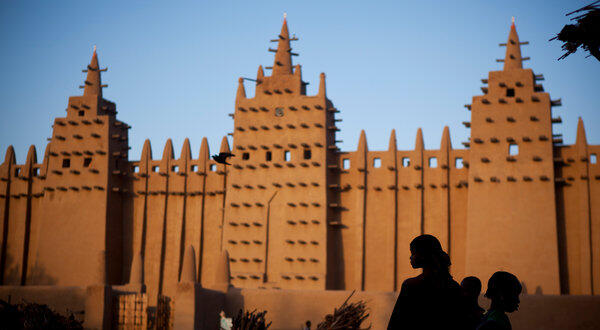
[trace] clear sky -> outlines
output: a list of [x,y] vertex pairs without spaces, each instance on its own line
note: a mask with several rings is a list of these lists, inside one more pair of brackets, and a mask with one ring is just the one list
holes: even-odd
[[[471,114],[462,106],[471,102],[471,97],[480,94],[481,80],[489,71],[502,69],[495,59],[504,57],[504,49],[497,46],[507,39],[511,16],[515,16],[520,39],[531,43],[522,49],[523,55],[532,57],[524,65],[545,76],[544,87],[553,99],[562,98],[563,107],[553,108],[554,116],[561,116],[564,124],[554,125],[556,133],[563,133],[565,143],[574,144],[577,118],[584,117],[589,144],[600,144],[600,62],[580,52],[558,62],[561,42],[548,42],[570,20],[564,15],[592,1],[522,1],[120,1],[0,1],[0,161],[10,143],[15,146],[18,162],[23,162],[29,145],[36,144],[39,160],[51,133],[52,118],[65,116],[68,97],[83,93],[77,87],[86,78],[81,71],[90,61],[93,45],[98,45],[100,65],[110,68],[103,76],[104,97],[117,103],[118,118],[130,124],[130,160],[139,159],[143,142],[147,137],[151,140],[154,158],[160,158],[167,138],[172,138],[177,157],[186,136],[190,138],[193,158],[197,157],[202,137],[207,136],[212,151],[217,151],[222,136],[232,131],[233,123],[227,114],[233,112],[238,76],[255,78],[258,65],[272,66],[273,53],[266,51],[280,30],[283,12],[287,12],[290,31],[300,38],[292,47],[301,54],[293,60],[302,65],[304,80],[310,82],[307,93],[316,94],[319,72],[326,72],[328,96],[339,110],[341,150],[355,150],[360,130],[365,129],[370,150],[386,150],[391,129],[396,129],[399,149],[413,149],[417,127],[423,127],[426,149],[439,148],[443,125],[449,125],[454,148],[461,148],[470,131],[461,125]],[[253,96],[253,86],[247,82],[246,91]]]

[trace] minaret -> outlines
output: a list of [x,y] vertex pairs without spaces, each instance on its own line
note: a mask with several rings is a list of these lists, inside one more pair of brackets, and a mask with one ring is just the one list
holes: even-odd
[[227,184],[222,249],[230,254],[232,283],[235,287],[269,287],[307,289],[324,289],[326,285],[327,261],[327,241],[328,221],[336,216],[328,204],[333,195],[327,185],[337,174],[335,136],[336,128],[334,118],[335,110],[325,94],[325,75],[320,75],[319,92],[316,96],[306,96],[300,65],[292,66],[290,42],[298,39],[289,36],[287,18],[284,19],[281,32],[273,42],[277,42],[277,49],[268,49],[275,53],[274,63],[271,75],[266,75],[260,65],[257,73],[255,97],[247,98],[242,79],[238,81],[235,105],[233,143],[235,157],[230,158],[231,166],[227,166]]
[[[35,266],[43,270],[43,274],[32,273],[32,284],[87,285],[95,283],[120,284],[127,281],[122,272],[122,243],[121,239],[122,223],[122,196],[127,193],[125,173],[128,169],[128,125],[117,120],[115,104],[103,98],[101,79],[101,73],[107,69],[100,69],[97,51],[95,47],[90,63],[84,71],[87,75],[84,85],[80,86],[83,90],[83,95],[69,97],[66,118],[55,118],[53,132],[48,152],[50,156],[48,161],[44,197],[41,203],[40,219],[32,219],[32,223],[40,223],[38,250],[31,253],[37,257]],[[70,258],[65,258],[64,251],[71,251]],[[105,255],[99,262],[99,255]]]
[[545,294],[559,294],[558,250],[555,199],[551,103],[549,95],[537,81],[542,78],[531,70],[522,68],[522,61],[529,58],[521,56],[520,45],[528,43],[520,42],[513,20],[506,45],[505,58],[497,61],[505,63],[501,71],[491,71],[487,79],[481,81],[489,85],[482,87],[483,95],[473,97],[471,109],[471,136],[470,140],[467,221],[466,274],[476,275],[484,282],[496,271],[500,269],[514,273],[531,288],[540,287]]

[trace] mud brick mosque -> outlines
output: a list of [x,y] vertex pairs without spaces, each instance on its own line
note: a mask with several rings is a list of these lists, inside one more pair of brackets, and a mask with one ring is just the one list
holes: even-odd
[[[502,70],[489,72],[479,95],[465,106],[471,113],[471,121],[462,123],[472,131],[464,149],[454,149],[446,126],[438,150],[425,150],[421,129],[416,132],[414,150],[397,150],[395,132],[391,132],[388,150],[369,151],[365,132],[361,132],[356,151],[340,151],[335,144],[339,111],[327,96],[325,74],[321,74],[317,95],[307,95],[300,65],[293,65],[290,34],[285,19],[276,46],[273,67],[258,67],[254,98],[247,98],[243,78],[239,79],[233,119],[232,147],[224,136],[219,150],[209,151],[206,138],[199,143],[199,159],[192,159],[190,141],[186,139],[176,160],[170,139],[158,158],[147,139],[137,161],[129,159],[128,125],[117,118],[116,104],[103,98],[100,66],[96,50],[87,68],[82,95],[68,98],[67,116],[54,119],[52,136],[41,158],[31,145],[24,164],[16,164],[14,148],[9,147],[0,169],[0,206],[1,232],[0,285],[6,286],[86,287],[92,285],[145,287],[148,306],[157,306],[161,297],[174,297],[182,279],[212,289],[224,284],[239,288],[271,289],[398,291],[403,280],[417,273],[409,267],[409,241],[425,232],[437,236],[452,258],[452,273],[458,280],[472,274],[486,281],[495,270],[503,269],[517,274],[531,293],[599,295],[600,289],[600,146],[587,144],[583,121],[579,120],[575,145],[565,145],[552,127],[562,122],[551,110],[562,103],[544,91],[542,75],[524,67],[520,41],[514,23],[510,28]],[[231,166],[214,162],[209,155],[232,151]]]

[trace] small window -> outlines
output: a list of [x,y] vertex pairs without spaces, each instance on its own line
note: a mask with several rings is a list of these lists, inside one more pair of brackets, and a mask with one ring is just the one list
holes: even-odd
[[402,160],[402,167],[409,167],[410,165],[410,158],[408,157],[403,157]]
[[266,162],[267,161],[271,161],[272,159],[272,153],[271,151],[267,151],[265,155]]
[[15,168],[15,176],[18,176],[20,172],[20,168]]
[[350,169],[351,163],[350,159],[343,159],[343,169]]
[[215,164],[211,164],[210,167],[210,171],[215,172],[216,172],[217,168],[217,165]]
[[249,153],[246,152],[242,154],[242,159],[245,160],[249,160],[250,156]]
[[509,97],[513,97],[515,96],[515,92],[514,88],[507,88],[506,91],[506,96]]
[[196,172],[197,170],[197,165],[191,165],[190,167],[190,171],[192,172]]
[[592,164],[596,164],[597,162],[597,155],[595,154],[591,154],[590,157],[590,163]]
[[311,159],[312,155],[311,150],[309,149],[304,149],[304,151],[303,156],[305,160]]
[[152,172],[156,172],[155,173],[159,172],[159,166],[153,166],[152,168]]
[[373,161],[373,167],[376,168],[380,168],[381,166],[381,159],[379,158],[374,158]]
[[437,158],[435,157],[430,157],[428,161],[429,167],[430,168],[437,168]]
[[33,168],[33,176],[38,176],[40,172],[40,168]]
[[138,167],[140,166],[134,166],[133,169],[134,174],[135,173],[139,173],[140,168]]
[[79,110],[81,111],[78,111],[78,115],[81,117],[83,117],[85,113],[83,110]]
[[92,158],[90,157],[86,158],[84,158],[83,167],[89,167],[92,161]]
[[464,166],[463,162],[463,158],[459,157],[458,157],[456,158],[455,159],[455,168],[458,169],[462,169]]
[[172,165],[171,170],[174,172],[178,171],[178,166],[173,166]]
[[274,113],[276,117],[281,117],[284,115],[284,111],[283,108],[276,108]]
[[518,155],[519,151],[518,145],[516,144],[510,144],[509,147],[509,156],[514,156]]
[[287,163],[287,161],[291,161],[291,155],[290,151],[284,151],[284,159]]
[[69,168],[70,166],[70,159],[66,158],[64,160],[63,158],[62,164],[62,168]]

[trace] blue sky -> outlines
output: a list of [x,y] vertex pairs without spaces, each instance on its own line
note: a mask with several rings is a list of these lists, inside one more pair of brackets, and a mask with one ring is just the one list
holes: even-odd
[[[413,149],[417,127],[423,127],[426,149],[438,148],[443,127],[448,124],[454,148],[460,148],[470,132],[460,124],[471,114],[462,106],[481,93],[479,88],[488,71],[502,69],[495,59],[504,57],[504,49],[497,46],[507,39],[511,16],[515,16],[520,39],[531,43],[521,51],[532,59],[524,65],[545,76],[544,87],[553,99],[562,98],[563,106],[554,109],[554,115],[563,117],[563,125],[555,125],[555,132],[564,134],[565,143],[574,143],[577,117],[584,117],[589,143],[600,144],[600,62],[580,52],[559,62],[560,43],[547,41],[569,21],[565,14],[592,1],[227,1],[6,1],[0,2],[0,100],[0,161],[10,143],[15,146],[18,162],[23,162],[29,145],[36,144],[38,157],[42,156],[54,117],[64,117],[68,97],[82,93],[77,87],[86,78],[81,71],[89,62],[93,45],[97,45],[101,65],[110,68],[103,76],[105,98],[116,102],[119,118],[134,127],[130,131],[131,159],[138,159],[144,139],[151,139],[154,158],[160,158],[166,138],[172,138],[177,157],[186,136],[191,139],[193,157],[197,157],[202,136],[208,137],[211,150],[216,151],[223,135],[232,130],[233,122],[227,114],[232,112],[238,76],[255,78],[258,64],[270,66],[273,60],[269,41],[279,33],[283,13],[287,12],[290,31],[300,37],[293,49],[301,54],[293,60],[302,65],[304,80],[310,82],[308,94],[316,93],[319,72],[326,72],[328,96],[339,110],[341,150],[355,150],[361,128],[366,130],[369,149],[386,150],[391,129],[396,129],[399,149]],[[253,95],[253,87],[248,83],[245,90]]]

